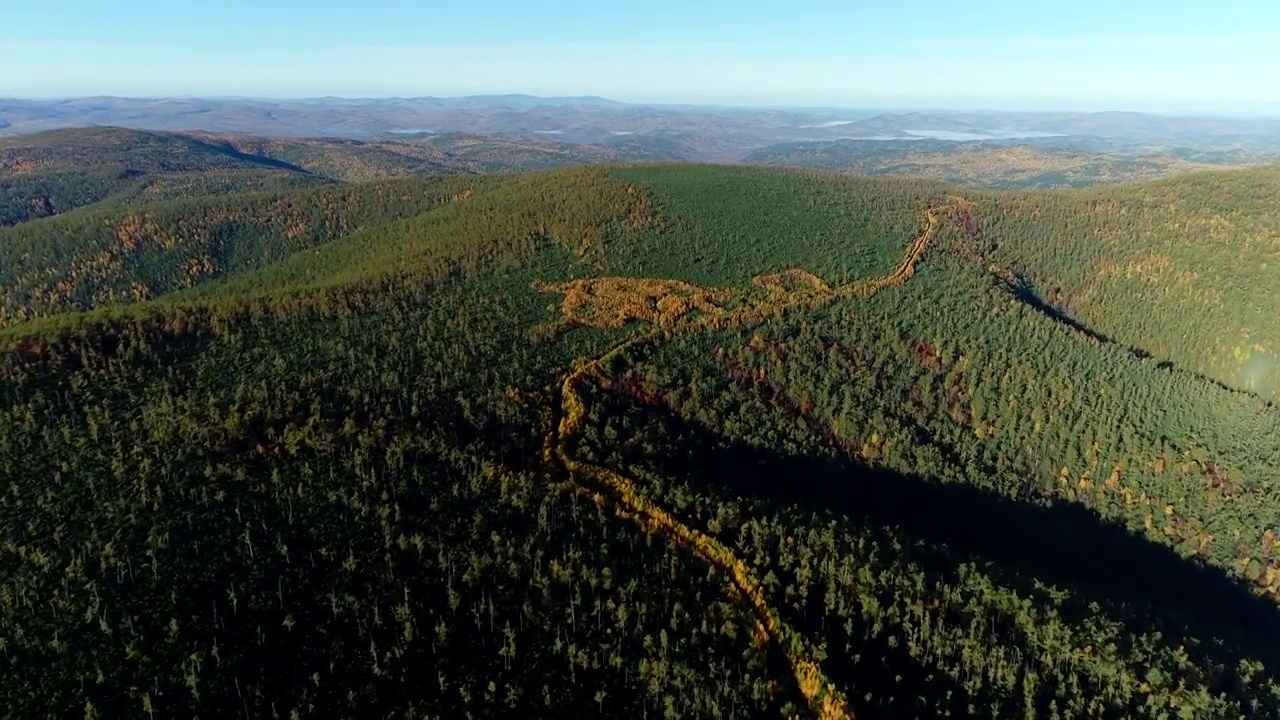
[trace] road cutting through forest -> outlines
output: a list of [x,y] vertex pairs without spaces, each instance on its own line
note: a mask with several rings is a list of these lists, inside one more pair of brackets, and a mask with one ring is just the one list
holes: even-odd
[[[730,577],[733,592],[751,606],[756,639],[773,646],[784,656],[812,716],[825,720],[850,720],[852,716],[845,696],[826,678],[804,639],[787,625],[770,603],[752,568],[738,558],[732,549],[708,534],[690,526],[646,497],[634,481],[618,471],[575,458],[570,447],[582,434],[588,415],[586,388],[593,383],[605,387],[611,383],[605,370],[610,361],[633,347],[666,334],[709,329],[750,326],[798,310],[813,312],[841,299],[864,299],[907,282],[936,236],[945,212],[968,210],[969,204],[962,198],[950,197],[946,203],[925,210],[925,226],[894,270],[882,277],[832,288],[811,273],[797,269],[755,278],[754,285],[767,291],[763,296],[746,297],[730,310],[709,299],[730,297],[733,291],[699,289],[684,283],[603,278],[539,288],[567,296],[563,308],[568,320],[598,327],[618,327],[632,320],[649,321],[653,326],[621,341],[597,357],[576,363],[559,385],[551,424],[543,445],[544,461],[564,469],[571,479],[570,488],[601,505],[613,504],[618,514],[692,552]],[[653,297],[654,287],[679,288],[686,296],[698,298],[695,303]],[[638,301],[626,294],[642,287],[647,294]],[[600,304],[583,300],[601,301],[615,312],[600,312]],[[791,280],[800,287],[788,291],[786,281]]]

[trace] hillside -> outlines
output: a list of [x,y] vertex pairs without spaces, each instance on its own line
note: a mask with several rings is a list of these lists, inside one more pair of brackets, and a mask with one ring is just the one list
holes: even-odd
[[687,160],[694,156],[694,152],[677,141],[648,137],[616,136],[597,143],[575,144],[535,138],[510,136],[482,136],[463,133],[420,134],[406,140],[405,144],[444,153],[480,172],[490,172],[547,169],[566,166],[596,164],[614,164],[647,161]]
[[75,128],[0,139],[0,228],[103,203],[118,206],[135,206],[158,201],[322,185],[338,182],[364,182],[416,176],[460,175],[542,169],[589,164],[686,159],[690,152],[678,143],[655,138],[614,137],[597,144],[573,144],[529,137],[489,137],[465,134],[413,135],[394,141],[362,141],[331,138],[271,138],[198,132],[148,132],[117,128]]
[[238,153],[265,160],[288,163],[314,174],[339,181],[354,182],[378,180],[417,175],[449,175],[474,173],[477,169],[438,150],[399,143],[384,143],[326,138],[269,138],[196,132],[191,135]]
[[83,128],[0,139],[0,228],[103,202],[144,202],[170,198],[196,197],[260,190],[284,189],[323,184],[328,181],[279,159],[246,155],[229,146],[210,143],[199,137],[168,133],[153,133],[114,128]]
[[540,717],[811,717],[1235,718],[1279,715],[1280,525],[1275,299],[1267,279],[1280,221],[1270,207],[1280,170],[1220,171],[1138,185],[1065,192],[959,191],[943,183],[740,167],[656,166],[400,180],[84,211],[0,231],[0,287],[7,319],[0,333],[0,646],[0,698],[15,716]]
[[250,156],[201,136],[175,133],[147,132],[108,127],[104,128],[81,128],[51,131],[28,136],[11,137],[0,140],[0,170],[6,178],[44,173],[82,172],[109,169],[127,169],[140,173],[223,171],[266,168],[287,171],[298,171],[298,167],[267,157]]
[[194,135],[256,157],[293,164],[309,172],[336,180],[358,182],[422,175],[473,174],[532,170],[594,164],[687,159],[689,153],[678,144],[650,138],[638,139],[618,137],[602,143],[574,144],[535,137],[505,136],[484,136],[462,133],[425,133],[404,135],[393,141],[360,141],[325,138],[271,138],[193,133]]
[[1073,141],[1069,147],[1014,145],[1007,143],[918,140],[849,140],[779,144],[755,151],[743,160],[749,164],[830,170],[870,175],[897,175],[939,179],[956,185],[1018,189],[1050,189],[1139,182],[1198,171],[1257,162],[1251,157],[1224,156],[1211,163],[1186,159],[1187,149],[1163,148],[1150,151],[1126,148],[1127,152],[1085,150],[1090,141]]
[[1280,215],[1271,199],[1280,191],[1280,166],[1253,170],[1194,174],[1137,186],[1095,189],[1056,195],[993,195],[987,232],[998,248],[991,256],[1020,287],[1034,292],[1055,312],[1091,327],[1100,339],[1128,346],[1136,355],[1152,357],[1203,374],[1230,387],[1255,392],[1271,400],[1280,399],[1280,330],[1271,320],[1280,310],[1280,300],[1269,290],[1280,255]]
[[333,186],[299,192],[258,193],[143,204],[135,207],[107,206],[0,230],[0,328],[26,319],[146,299],[227,275],[263,266],[367,227],[379,227],[472,194],[485,180],[448,177]]

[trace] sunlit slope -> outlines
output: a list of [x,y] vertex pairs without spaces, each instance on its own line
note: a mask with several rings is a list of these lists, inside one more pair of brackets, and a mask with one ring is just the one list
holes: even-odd
[[449,196],[450,200],[143,303],[10,326],[0,338],[1,555],[15,569],[0,580],[0,698],[20,716],[83,714],[374,716],[828,717],[1231,718],[1280,714],[1277,511],[1280,417],[1262,401],[1091,335],[1044,310],[1007,271],[1016,248],[991,208],[1012,198],[956,192],[940,185],[748,168],[658,167],[525,174]]
[[298,191],[216,197],[148,204],[137,207],[86,211],[0,230],[0,326],[70,310],[82,310],[144,300],[223,276],[256,268],[356,231],[412,216],[474,193],[488,181],[441,178],[428,178]]
[[1274,292],[1280,261],[1280,207],[1274,201],[1280,191],[1280,168],[1196,174],[1158,182],[1068,193],[991,195],[983,197],[984,238],[992,248],[987,260],[1024,275],[1042,299],[1105,336],[1181,367],[1208,375],[1224,384],[1275,398],[1280,390],[1280,294]]
[[[51,130],[37,134],[0,138],[0,177],[18,177],[47,172],[56,172],[130,169],[137,173],[188,172],[211,170],[231,170],[266,166],[273,162],[268,158],[245,155],[194,136],[177,133],[153,132],[112,127]],[[287,164],[277,161],[273,164],[282,169],[290,169]]]
[[455,272],[464,272],[529,259],[540,249],[556,246],[573,256],[589,273],[604,267],[615,248],[627,245],[610,241],[659,223],[642,188],[610,177],[600,169],[582,168],[480,178],[467,181],[478,190],[455,195],[453,201],[432,211],[358,233],[275,264],[182,294],[180,298],[199,297],[227,299],[280,292],[339,291],[346,289],[396,288],[437,280]]
[[[366,231],[262,269],[204,286],[183,295],[231,298],[253,292],[375,282],[396,277],[438,273],[442,267],[479,268],[487,261],[526,259],[543,242],[564,247],[583,264],[579,274],[747,285],[754,276],[801,266],[840,282],[891,270],[905,247],[902,240],[918,230],[921,208],[944,199],[948,190],[943,185],[910,181],[842,179],[824,175],[704,166],[666,166],[608,171],[590,168],[522,174],[430,213]],[[663,208],[654,208],[651,195],[663,198]]]
[[331,138],[273,138],[203,133],[191,133],[194,138],[252,157],[292,165],[319,176],[345,182],[360,182],[418,175],[439,175],[470,174],[475,169],[438,150],[404,143],[370,142]]
[[0,228],[63,213],[98,203],[133,204],[172,198],[188,198],[262,190],[276,190],[325,184],[331,181],[283,161],[265,156],[249,156],[226,144],[213,143],[188,135],[137,131],[120,128],[85,128],[54,131],[0,139]]

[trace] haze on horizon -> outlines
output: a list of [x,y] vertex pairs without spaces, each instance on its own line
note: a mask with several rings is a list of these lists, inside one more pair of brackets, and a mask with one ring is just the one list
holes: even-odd
[[1038,4],[989,0],[961,4],[940,0],[858,6],[824,0],[799,7],[758,0],[704,2],[693,8],[677,0],[601,4],[561,0],[536,7],[518,0],[426,6],[399,0],[355,4],[328,0],[235,0],[194,7],[153,0],[124,0],[106,6],[96,0],[55,0],[8,9],[0,40],[0,96],[38,98],[84,96],[389,97],[523,93],[542,96],[601,96],[628,102],[1020,110],[1129,110],[1173,113],[1280,114],[1280,87],[1257,80],[1280,74],[1280,6],[1248,0],[1185,3],[1174,12],[1152,0],[1112,3],[1095,0]]

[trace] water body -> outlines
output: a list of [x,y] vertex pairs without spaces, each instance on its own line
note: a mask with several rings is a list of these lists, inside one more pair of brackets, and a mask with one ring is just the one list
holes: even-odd
[[839,136],[836,140],[857,140],[880,141],[919,141],[927,138],[916,136],[877,135],[875,135],[877,136]]
[[902,134],[890,135],[855,136],[845,135],[834,138],[838,140],[883,141],[912,141],[935,140],[961,142],[987,140],[1023,139],[1065,137],[1065,134],[1034,131],[1001,130],[986,132],[973,132],[938,130],[904,130]]
[[626,136],[635,134],[634,131],[611,131],[610,134],[616,136]]
[[855,123],[858,122],[855,120],[836,120],[824,122],[819,124],[801,125],[798,127],[809,129],[822,129],[838,127]]
[[1062,137],[1066,134],[1037,131],[1026,131],[1009,129],[978,132],[950,131],[946,130],[928,130],[906,129],[904,133],[910,136],[932,139],[956,141],[1018,139]]
[[435,129],[393,129],[388,131],[390,134],[419,134],[421,133],[434,134],[438,131]]
[[535,134],[552,135],[560,135],[564,134],[564,130],[539,130],[534,132]]

